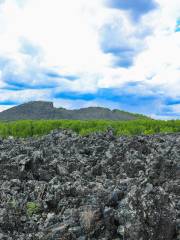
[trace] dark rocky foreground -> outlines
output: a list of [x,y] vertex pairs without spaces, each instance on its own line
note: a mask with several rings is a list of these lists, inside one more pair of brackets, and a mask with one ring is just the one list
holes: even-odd
[[16,140],[10,138],[6,140],[0,140],[0,240],[69,240],[73,239],[84,240],[92,239],[111,240],[180,240],[180,134],[166,135],[127,137],[115,137],[111,131],[101,134],[95,134],[85,137],[81,137],[69,131],[52,132],[47,136],[36,139]]

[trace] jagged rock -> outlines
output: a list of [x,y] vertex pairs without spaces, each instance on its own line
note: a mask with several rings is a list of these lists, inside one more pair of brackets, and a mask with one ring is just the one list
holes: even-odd
[[85,137],[81,137],[71,131],[64,130],[58,131],[52,131],[49,135],[33,139],[18,139],[12,138],[0,140],[1,149],[0,157],[0,240],[53,240],[57,239],[72,240],[76,239],[83,240],[97,239],[112,240],[180,240],[180,177],[179,173],[180,159],[180,134],[169,134],[149,136],[121,137],[115,137],[111,129],[104,133],[95,133]]

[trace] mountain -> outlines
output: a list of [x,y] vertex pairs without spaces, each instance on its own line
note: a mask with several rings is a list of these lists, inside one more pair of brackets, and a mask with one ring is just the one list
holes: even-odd
[[98,119],[121,120],[132,120],[142,118],[148,118],[144,116],[139,114],[135,114],[115,109],[116,110],[111,110],[107,108],[99,107],[91,107],[78,109],[74,110],[70,110],[63,108],[56,108],[54,107],[52,102],[38,101],[33,101],[35,102],[30,102],[22,104],[18,106],[13,107],[0,113],[0,120],[5,121],[9,121],[27,119],[77,119],[81,120],[90,119]]

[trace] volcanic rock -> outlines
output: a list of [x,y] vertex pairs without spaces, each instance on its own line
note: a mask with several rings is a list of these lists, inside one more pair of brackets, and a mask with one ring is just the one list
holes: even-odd
[[111,130],[104,133],[96,133],[82,137],[71,131],[63,130],[55,131],[43,137],[24,139],[1,139],[0,146],[0,239],[5,240],[54,240],[58,239],[75,240],[96,240],[180,240],[180,176],[179,172],[180,160],[180,134],[167,134],[148,136],[120,137],[114,136]]

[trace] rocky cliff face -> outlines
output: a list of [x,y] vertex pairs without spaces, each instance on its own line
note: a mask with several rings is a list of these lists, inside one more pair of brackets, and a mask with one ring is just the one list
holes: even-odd
[[135,115],[127,112],[125,112],[118,110],[111,110],[107,108],[97,107],[92,107],[74,110],[69,110],[62,108],[54,108],[52,102],[49,102],[38,101],[34,102],[31,102],[27,103],[11,108],[0,113],[0,120],[10,121],[14,120],[29,119],[77,119],[81,120],[86,119],[100,119],[121,120],[130,120],[140,118],[140,115],[138,116]]
[[59,131],[37,139],[17,140],[11,138],[4,140],[0,140],[0,240],[43,240],[70,239],[86,240],[90,239],[113,240],[179,240],[180,236],[180,134],[148,136],[126,137],[115,137],[111,131],[104,133],[81,137],[70,131]]

